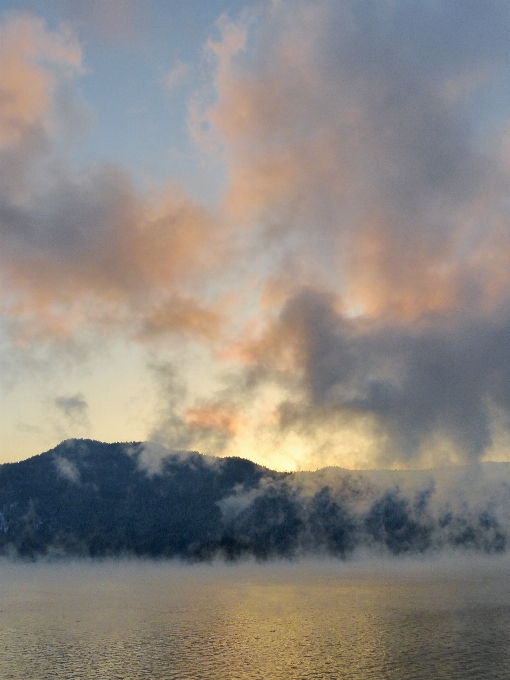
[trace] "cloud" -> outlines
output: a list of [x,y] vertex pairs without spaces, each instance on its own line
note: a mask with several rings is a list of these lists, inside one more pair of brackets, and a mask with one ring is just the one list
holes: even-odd
[[[224,204],[237,220],[264,223],[262,247],[272,246],[274,255],[296,260],[308,284],[313,278],[344,292],[350,305],[367,313],[413,319],[432,312],[453,312],[471,305],[474,294],[482,307],[497,304],[506,293],[504,261],[508,253],[508,235],[501,225],[507,218],[503,188],[508,180],[495,144],[505,128],[493,126],[485,139],[476,123],[493,105],[487,93],[499,83],[507,64],[502,26],[509,26],[508,8],[497,2],[484,14],[472,4],[417,2],[385,5],[357,0],[345,3],[274,2],[252,22],[224,26],[222,39],[209,45],[217,60],[216,85],[217,99],[204,116],[222,143],[229,181]],[[249,51],[241,38],[251,28]],[[445,35],[446,26],[450,32],[442,45],[436,35]],[[492,286],[487,286],[489,256]]]
[[387,463],[410,460],[422,454],[424,447],[436,445],[438,436],[444,444],[451,444],[460,458],[479,459],[492,444],[492,426],[495,407],[507,414],[510,405],[508,389],[508,320],[487,322],[476,319],[444,320],[424,329],[402,324],[346,318],[335,309],[332,298],[312,290],[304,290],[288,301],[279,318],[248,351],[252,352],[252,374],[259,380],[278,380],[288,388],[289,397],[280,405],[280,425],[284,428],[316,428],[322,419],[335,418],[339,412],[356,417],[374,417],[383,430],[379,434],[381,449],[385,439],[390,448],[381,452]]
[[0,147],[3,151],[10,148],[23,148],[26,142],[35,142],[36,137],[51,134],[53,130],[57,91],[62,82],[67,80],[82,72],[81,58],[81,49],[75,35],[67,27],[57,31],[48,31],[42,21],[29,15],[17,14],[6,14],[0,27],[1,40],[0,59],[2,66],[0,78],[0,89],[2,93],[0,108]]
[[61,477],[71,482],[76,484],[80,483],[81,477],[80,472],[77,466],[74,462],[63,456],[54,455],[54,463],[58,473]]
[[219,219],[187,196],[182,188],[171,183],[145,193],[138,190],[125,170],[113,165],[98,165],[71,171],[61,148],[62,130],[68,110],[59,108],[59,91],[82,72],[80,47],[75,36],[66,28],[52,32],[31,15],[4,16],[0,31],[5,36],[0,53],[0,86],[3,92],[0,107],[0,214],[2,313],[18,346],[78,340],[85,332],[109,334],[118,332],[145,340],[180,331],[187,336],[211,337],[218,333],[220,313],[209,295],[209,301],[200,301],[197,285],[220,257],[215,242],[220,236]]
[[[283,456],[297,466],[361,460],[363,465],[413,466],[432,462],[482,459],[495,447],[495,426],[508,430],[508,330],[510,326],[510,213],[508,204],[510,117],[508,98],[510,8],[506,2],[481,3],[418,0],[383,3],[372,0],[274,2],[256,5],[233,22],[222,16],[204,50],[211,80],[189,102],[189,133],[202,151],[220,149],[226,177],[223,195],[215,208],[205,207],[172,181],[151,192],[140,190],[122,167],[100,165],[70,172],[60,146],[66,113],[59,105],[64,84],[69,91],[82,69],[79,42],[67,29],[50,30],[32,16],[3,17],[0,84],[7,95],[0,100],[0,215],[2,311],[14,343],[23,347],[118,335],[156,350],[172,339],[205,343],[223,387],[207,397],[190,394],[180,370],[157,360],[163,406],[153,438],[174,448],[201,447],[214,452]],[[177,63],[169,82],[177,85],[185,67]]]
[[244,453],[248,430],[258,443],[253,445],[253,454],[262,461],[267,447],[280,452],[290,442],[296,466],[318,466],[335,463],[366,467],[395,467],[479,460],[494,446],[496,414],[508,414],[510,408],[508,342],[509,321],[466,318],[444,319],[423,329],[407,323],[346,317],[336,306],[334,296],[306,288],[288,300],[280,314],[258,337],[243,347],[245,363],[243,380],[239,374],[227,378],[225,390],[205,403],[181,409],[176,405],[181,433],[186,431],[189,442],[209,452]]
[[[201,123],[208,139],[220,142],[228,175],[222,207],[244,231],[244,244],[254,266],[260,265],[260,304],[226,355],[240,358],[246,365],[232,383],[233,402],[243,404],[274,387],[281,395],[271,405],[266,423],[274,443],[292,431],[318,451],[335,444],[335,430],[358,431],[377,444],[370,454],[373,464],[411,465],[428,460],[454,461],[484,457],[493,445],[494,413],[508,413],[507,377],[510,231],[507,147],[509,113],[507,104],[495,95],[507,81],[508,55],[505,47],[510,15],[508,4],[498,1],[483,9],[477,3],[415,1],[384,4],[366,0],[344,2],[272,2],[233,22],[219,22],[219,36],[207,45],[213,68],[215,99],[192,118],[193,133]],[[228,447],[239,443],[239,429]]]
[[96,328],[129,327],[136,334],[147,336],[182,328],[203,335],[216,329],[215,311],[196,301],[192,290],[186,290],[186,283],[213,262],[210,232],[214,220],[201,208],[170,188],[151,204],[136,192],[128,177],[117,168],[99,168],[71,181],[62,179],[42,203],[34,198],[33,205],[17,209],[12,207],[8,219],[3,222],[3,284],[7,292],[4,314],[11,319],[15,330],[25,342],[44,335],[64,338],[89,325]]
[[57,409],[69,423],[75,426],[88,427],[88,404],[81,392],[74,395],[64,396],[57,396],[54,400],[54,404]]
[[150,366],[157,383],[161,407],[149,437],[151,441],[173,450],[193,449],[208,455],[213,455],[223,452],[227,443],[234,438],[240,425],[237,412],[236,404],[228,399],[228,394],[222,398],[218,393],[214,398],[198,401],[195,395],[190,394],[179,366],[172,362],[153,362]]

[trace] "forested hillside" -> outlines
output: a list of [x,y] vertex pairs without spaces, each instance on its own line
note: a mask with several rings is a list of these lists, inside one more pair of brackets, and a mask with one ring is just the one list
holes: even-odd
[[335,468],[305,473],[277,473],[240,458],[211,458],[195,452],[172,452],[143,443],[107,444],[89,440],[68,440],[51,450],[22,462],[0,465],[0,551],[6,555],[34,558],[40,556],[117,556],[178,557],[191,560],[206,560],[218,556],[233,560],[247,555],[260,559],[314,554],[347,557],[359,548],[397,555],[456,549],[488,553],[504,552],[507,548],[510,522],[509,464],[491,464],[424,472],[352,472]]

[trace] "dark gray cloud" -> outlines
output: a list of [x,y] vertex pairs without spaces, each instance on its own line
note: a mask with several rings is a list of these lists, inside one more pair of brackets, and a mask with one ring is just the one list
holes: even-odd
[[[383,456],[404,461],[418,457],[437,434],[455,446],[460,455],[472,460],[480,458],[492,444],[492,430],[495,408],[509,414],[510,407],[510,320],[466,318],[442,321],[423,327],[402,323],[369,322],[346,318],[336,311],[331,296],[311,290],[304,290],[288,301],[271,331],[259,345],[256,365],[249,369],[258,379],[291,381],[304,396],[302,402],[290,400],[281,405],[281,427],[298,429],[308,420],[309,426],[340,411],[373,416],[390,437],[389,449]],[[294,361],[291,367],[280,368],[279,360],[281,349],[293,352]]]
[[54,405],[63,415],[67,420],[82,424],[86,424],[88,421],[88,404],[82,393],[78,393],[74,395],[57,396],[54,400]]
[[417,1],[388,3],[357,1],[338,4],[331,12],[333,21],[326,30],[326,38],[319,47],[321,64],[341,93],[362,104],[372,136],[372,143],[378,146],[386,165],[386,176],[380,178],[396,205],[409,210],[428,210],[427,202],[434,195],[458,202],[467,199],[480,182],[486,181],[487,162],[473,143],[480,108],[495,106],[486,94],[495,78],[507,77],[504,72],[508,64],[507,37],[510,24],[510,10],[507,3],[496,2],[483,6],[479,3]]

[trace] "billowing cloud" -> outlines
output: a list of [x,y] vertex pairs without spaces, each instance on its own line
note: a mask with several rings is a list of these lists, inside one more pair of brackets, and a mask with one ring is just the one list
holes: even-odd
[[200,451],[204,450],[211,454],[222,453],[228,443],[234,439],[241,425],[239,421],[237,404],[225,393],[222,397],[217,394],[212,400],[197,400],[196,395],[190,394],[181,376],[182,373],[176,365],[164,362],[151,363],[151,368],[157,381],[162,405],[149,439],[173,450],[191,449]]
[[474,318],[445,320],[423,327],[346,317],[337,311],[331,296],[305,289],[288,301],[274,325],[263,334],[255,345],[246,348],[253,382],[275,380],[287,387],[288,397],[279,405],[279,424],[281,428],[302,431],[319,427],[321,422],[335,419],[340,414],[379,423],[380,454],[387,464],[410,460],[422,454],[427,447],[450,446],[459,458],[479,459],[492,444],[494,415],[497,410],[509,414],[510,365],[508,361],[509,339],[509,320],[487,322]]
[[251,256],[262,264],[261,305],[230,354],[246,361],[245,380],[235,379],[243,400],[275,385],[282,395],[272,405],[273,445],[291,429],[301,440],[318,435],[330,446],[335,428],[346,433],[360,427],[377,445],[370,455],[373,465],[481,458],[493,445],[494,414],[508,414],[508,325],[510,233],[508,144],[509,104],[501,94],[508,81],[507,33],[510,26],[510,11],[506,3],[413,2],[382,3],[366,0],[343,2],[273,2],[235,23],[219,23],[220,37],[207,45],[215,65],[215,101],[200,113],[209,142],[213,137],[222,144],[228,179],[223,207],[246,231]]
[[218,332],[219,313],[208,303],[199,301],[193,285],[215,260],[214,234],[219,222],[208,210],[192,201],[179,186],[171,184],[145,194],[139,191],[123,168],[102,165],[71,171],[59,149],[63,118],[69,107],[59,109],[60,90],[82,70],[80,48],[75,36],[66,29],[50,33],[41,21],[28,16],[5,17],[1,29],[4,38],[0,52],[2,98],[0,106],[0,213],[2,312],[19,344],[74,338],[82,331],[121,328],[131,336],[146,338],[174,332],[209,337]]
[[352,308],[368,313],[414,319],[430,313],[455,311],[472,305],[474,295],[479,305],[489,307],[505,297],[508,242],[505,191],[507,172],[500,144],[506,133],[505,117],[489,128],[480,127],[482,117],[495,112],[490,90],[500,85],[507,65],[505,34],[509,22],[508,7],[498,1],[483,9],[471,3],[396,2],[390,5],[356,0],[344,3],[272,3],[262,19],[258,14],[249,49],[243,27],[225,26],[221,41],[209,43],[217,62],[217,101],[204,115],[222,141],[230,181],[224,202],[238,220],[261,221],[266,239],[259,242],[292,260],[307,282],[316,279],[341,291]]

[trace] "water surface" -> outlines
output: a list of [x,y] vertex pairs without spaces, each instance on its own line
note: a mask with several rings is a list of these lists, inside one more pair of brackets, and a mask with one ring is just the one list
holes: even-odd
[[406,562],[361,562],[348,565],[331,562],[284,563],[269,565],[207,566],[118,562],[16,565],[6,563],[0,566],[0,677],[4,680],[187,679],[316,679],[472,679],[488,680],[510,678],[510,562],[501,559],[493,561]]

